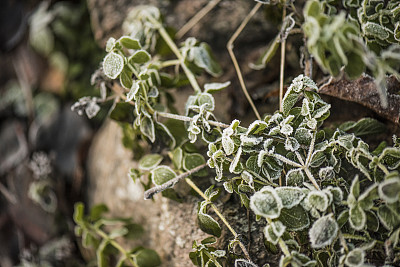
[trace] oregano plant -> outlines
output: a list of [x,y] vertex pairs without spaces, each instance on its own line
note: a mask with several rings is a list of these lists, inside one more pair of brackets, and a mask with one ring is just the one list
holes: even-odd
[[[102,72],[93,80],[103,91],[103,99],[115,101],[109,115],[119,121],[130,134],[133,148],[140,151],[137,140],[144,140],[158,148],[140,158],[138,168],[130,170],[129,175],[135,180],[140,180],[146,190],[144,198],[148,199],[161,192],[164,196],[180,201],[178,193],[172,188],[183,179],[202,199],[197,206],[197,221],[200,229],[214,237],[194,241],[190,259],[196,266],[221,266],[230,256],[234,257],[235,266],[256,266],[240,236],[214,203],[223,191],[236,195],[241,205],[254,214],[257,220],[264,225],[261,231],[269,248],[281,251],[279,266],[369,266],[371,251],[379,256],[387,266],[396,261],[400,230],[400,140],[394,135],[392,147],[383,142],[374,150],[360,137],[382,131],[382,124],[367,117],[356,122],[347,122],[333,128],[324,126],[324,121],[329,118],[331,106],[318,94],[319,86],[309,77],[302,74],[295,77],[282,98],[279,111],[264,116],[245,126],[237,119],[228,124],[219,122],[214,113],[217,104],[212,94],[231,86],[229,81],[199,84],[197,76],[203,73],[216,77],[221,74],[221,67],[217,64],[209,46],[190,36],[178,46],[164,27],[159,10],[150,6],[140,6],[131,11],[124,24],[125,35],[119,39],[111,38],[107,43],[107,54],[102,63]],[[386,59],[398,59],[396,42],[398,26],[396,21],[382,19],[390,10],[399,13],[391,0],[387,5],[379,4],[382,20],[371,15],[371,1],[342,1],[345,7],[358,9],[350,15],[339,12],[332,1],[309,0],[305,4],[303,29],[308,49],[322,69],[336,75],[343,70],[351,77],[357,77],[368,67],[374,73],[371,58],[385,66],[376,78],[378,82],[387,73],[397,74],[390,64],[385,65]],[[177,88],[188,84],[194,89],[184,105],[184,114],[178,114],[171,102],[170,88]],[[297,15],[282,16],[285,22],[279,37],[263,61],[264,66],[276,49],[275,44],[284,40],[294,29]],[[233,236],[226,251],[213,246],[221,235],[222,227],[226,227]],[[215,178],[215,183],[203,192],[196,184],[198,179],[211,175]],[[175,58],[157,55],[155,47],[161,39]],[[76,220],[80,227],[89,233],[94,229],[81,218],[81,207],[77,207]],[[97,102],[87,98],[73,106],[81,110],[94,107]],[[387,53],[387,57],[364,57],[369,49],[381,53]],[[379,51],[373,50],[374,43],[380,43],[382,32],[387,40]],[[294,8],[291,1],[281,3],[285,8]],[[231,253],[236,245],[241,249],[240,254]],[[263,4],[277,4],[269,1],[257,1]],[[108,236],[107,244],[112,244]]]

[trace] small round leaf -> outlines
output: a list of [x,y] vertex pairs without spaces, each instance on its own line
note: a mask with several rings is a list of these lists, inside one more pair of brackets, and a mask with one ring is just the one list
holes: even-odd
[[122,56],[113,52],[110,52],[104,59],[103,66],[104,74],[111,79],[115,79],[119,76],[122,71],[124,67],[124,60]]
[[153,183],[156,185],[160,185],[163,184],[176,177],[176,174],[170,167],[166,166],[159,166],[151,171]]
[[273,219],[279,217],[282,207],[282,202],[280,198],[276,192],[272,187],[266,186],[252,196],[250,200],[250,208],[254,211],[256,215],[260,215],[267,218]]
[[325,247],[333,242],[337,235],[338,231],[339,228],[337,223],[333,217],[332,218],[332,214],[326,216],[324,216],[315,221],[309,232],[310,242],[311,240],[311,246],[314,248],[321,248]]

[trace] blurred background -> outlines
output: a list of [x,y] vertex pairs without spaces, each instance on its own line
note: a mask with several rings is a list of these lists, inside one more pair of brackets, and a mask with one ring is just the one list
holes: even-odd
[[83,190],[85,183],[85,160],[93,133],[99,126],[105,115],[101,112],[94,119],[90,120],[71,111],[71,105],[79,98],[86,95],[96,96],[98,92],[90,83],[91,74],[96,70],[104,55],[103,50],[95,43],[91,29],[89,15],[85,1],[1,0],[0,5],[0,172],[0,266],[83,266],[84,262],[81,257],[74,236],[74,224],[72,220],[73,206],[75,202],[83,199]]

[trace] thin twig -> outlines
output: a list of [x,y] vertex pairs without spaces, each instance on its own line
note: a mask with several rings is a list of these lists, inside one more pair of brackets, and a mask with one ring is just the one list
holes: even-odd
[[151,199],[154,195],[163,191],[174,186],[177,183],[184,178],[185,178],[201,170],[207,166],[207,164],[203,164],[196,167],[191,170],[184,173],[176,177],[161,185],[157,186],[154,187],[144,192],[144,199]]
[[[160,116],[165,118],[169,118],[178,120],[185,121],[189,122],[193,120],[193,118],[185,116],[174,114],[169,113],[165,112],[158,112],[157,110],[156,114]],[[210,125],[223,128],[228,128],[229,126],[230,125],[226,124],[216,121],[207,121]]]
[[233,46],[234,41],[238,38],[239,34],[243,31],[244,27],[248,24],[249,21],[254,15],[262,5],[262,3],[257,3],[250,12],[245,18],[229,40],[227,44],[227,48],[234,65],[242,90],[246,97],[255,114],[257,118],[257,119],[261,120],[261,117],[254,104],[249,94],[245,85],[243,77],[241,72],[240,67],[233,51],[234,45]]
[[[279,100],[279,106],[280,112],[283,112],[283,107],[282,103],[283,97],[284,77],[284,73],[285,55],[286,40],[284,37],[282,41],[281,39],[281,53],[280,72],[280,81]],[[283,9],[282,20],[284,20],[286,16],[286,6],[284,6]]]
[[190,19],[175,35],[176,39],[180,39],[192,28],[207,14],[222,0],[211,0],[209,3],[198,12],[197,12],[195,16]]

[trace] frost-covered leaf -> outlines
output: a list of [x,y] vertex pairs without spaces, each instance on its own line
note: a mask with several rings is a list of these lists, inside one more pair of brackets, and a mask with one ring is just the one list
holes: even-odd
[[353,207],[350,208],[349,215],[349,221],[352,228],[359,231],[363,229],[365,227],[366,221],[366,215],[364,210],[358,204]]
[[151,55],[145,50],[136,50],[128,59],[131,64],[137,63],[135,64],[143,64],[147,62],[151,59]]
[[235,263],[235,267],[258,267],[257,265],[244,259],[236,259]]
[[312,134],[310,130],[306,128],[301,128],[303,127],[296,129],[295,134],[294,136],[297,141],[301,144],[306,145],[310,144],[312,139]]
[[343,191],[339,188],[341,187],[328,187],[328,189],[331,193],[333,197],[333,202],[336,204],[340,204],[342,202],[343,198]]
[[146,116],[143,116],[140,122],[140,131],[147,137],[148,137],[151,142],[154,143],[155,139],[155,129],[154,124],[152,120]]
[[387,165],[390,170],[392,170],[397,169],[400,165],[400,148],[390,147],[386,147],[388,148],[385,148],[379,158],[382,161]]
[[396,212],[386,205],[381,205],[378,210],[378,212],[377,214],[380,220],[383,225],[387,230],[392,231],[392,230],[400,225],[400,215]]
[[112,52],[107,54],[105,58],[104,57],[103,66],[104,74],[111,79],[115,79],[119,76],[122,71],[124,67],[124,60],[122,56],[116,53]]
[[[128,49],[133,49],[138,50],[136,49],[141,49],[141,46],[139,40],[132,38],[128,36],[121,36],[123,37],[119,38],[119,43],[120,41],[121,45]],[[108,42],[107,43],[108,45]]]
[[150,170],[154,168],[160,164],[163,158],[160,154],[147,154],[139,160],[139,169],[144,170]]
[[295,138],[291,137],[290,137],[285,140],[285,149],[293,152],[298,150],[300,148],[300,144],[299,143]]
[[370,118],[364,118],[356,122],[351,121],[343,123],[343,124],[339,126],[339,130],[340,129],[346,132],[353,133],[357,136],[362,136],[374,134],[378,134],[384,132],[386,128],[384,124],[374,119]]
[[376,214],[372,211],[366,211],[367,219],[367,228],[369,231],[376,232],[379,230],[379,219]]
[[208,203],[204,201],[199,204],[199,208],[197,216],[198,220],[198,223],[201,230],[207,233],[217,237],[220,237],[221,233],[221,228],[218,222],[205,212],[207,212],[207,207]]
[[250,199],[250,206],[253,211],[256,215],[260,215],[267,218],[273,219],[279,217],[282,206],[282,202],[275,190],[271,187],[267,186],[254,194]]
[[372,22],[368,21],[368,22],[362,24],[362,30],[365,35],[375,37],[380,39],[383,40],[387,39],[389,36],[389,30],[379,24]]
[[234,152],[235,146],[234,141],[228,136],[224,136],[223,134],[222,139],[222,145],[224,150],[226,154],[226,155],[230,155]]
[[378,199],[379,198],[378,191],[378,185],[376,184],[372,184],[371,186],[364,190],[364,192],[359,196],[358,201],[360,205],[360,207],[364,210],[370,210],[374,205],[374,200]]
[[159,166],[157,167],[151,171],[153,183],[156,185],[160,185],[163,184],[176,177],[176,174],[170,167],[166,166]]
[[326,211],[326,208],[327,210],[329,204],[329,200],[327,196],[324,192],[315,190],[310,192],[307,197],[308,203],[314,208],[322,212]]
[[237,167],[240,167],[240,159],[242,152],[242,147],[239,147],[234,158],[231,163],[229,167],[229,171],[232,173],[238,173]]
[[205,43],[201,43],[200,46],[196,47],[192,47],[189,52],[190,53],[190,57],[193,58],[193,62],[199,67],[202,68],[208,73],[214,76],[218,76],[221,74],[222,70],[218,63],[215,60],[212,55],[210,47]]
[[246,164],[246,168],[255,173],[259,174],[261,170],[261,169],[257,164],[257,156],[253,156],[255,155],[251,156],[247,159]]
[[320,218],[316,221],[314,223],[309,232],[310,242],[311,240],[311,246],[314,248],[322,248],[327,246],[328,245],[332,244],[332,243],[335,239],[337,235],[339,227],[332,214],[330,214]]
[[364,250],[363,250],[359,248],[355,248],[347,254],[345,261],[345,264],[350,267],[355,267],[362,266],[362,265],[364,262],[365,254]]
[[304,180],[304,175],[302,170],[300,169],[292,169],[286,173],[286,184],[290,186],[300,186],[303,184]]
[[278,219],[285,225],[288,231],[300,231],[305,229],[309,227],[310,223],[310,221],[309,216],[307,212],[301,205],[297,205],[292,208],[288,209],[284,208],[281,211],[281,213]]
[[126,65],[120,75],[120,82],[123,87],[127,89],[131,89],[132,85],[133,85],[132,74],[132,73]]
[[204,86],[205,92],[208,93],[214,93],[219,91],[229,86],[231,83],[232,82],[228,81],[224,83],[206,83]]
[[[189,154],[185,154],[183,158],[183,169],[187,171],[189,171],[201,165],[206,163],[206,162],[204,158],[201,154],[195,153],[187,153]],[[207,171],[204,169],[200,171],[194,174],[194,175],[199,176],[203,176],[207,175]]]
[[297,100],[299,96],[299,94],[297,93],[289,93],[288,94],[289,90],[285,95],[282,101],[282,107],[283,113],[287,115],[295,104],[296,104]]
[[400,177],[394,177],[396,178],[387,179],[381,183],[380,183],[378,188],[379,196],[388,203],[394,203],[398,201],[399,201],[400,193]]
[[116,39],[112,37],[108,39],[106,45],[106,49],[105,47],[106,52],[111,52],[114,47],[116,43]]
[[264,234],[267,240],[268,241],[276,245],[278,243],[279,239],[283,234],[284,233],[286,228],[280,221],[275,221],[277,222],[272,222],[265,227],[264,230]]
[[322,181],[327,180],[333,179],[335,177],[335,173],[333,167],[329,166],[328,167],[322,168],[320,169],[318,173],[320,178]]
[[360,193],[360,187],[359,178],[357,174],[353,179],[350,190],[350,193],[353,197],[354,195],[354,198],[358,198]]
[[316,119],[320,119],[329,116],[329,111],[331,107],[331,105],[330,104],[326,104],[324,105],[318,109],[317,109],[313,112],[312,117]]
[[301,202],[305,195],[303,191],[300,188],[296,187],[291,187],[287,186],[289,187],[279,187],[275,189],[282,202],[283,208],[289,209],[297,205]]
[[138,92],[140,87],[138,82],[134,81],[133,81],[132,85],[129,92],[128,92],[126,101],[132,101],[135,97]]
[[205,104],[207,105],[206,108],[207,110],[212,111],[214,110],[215,106],[215,102],[214,98],[211,94],[207,93],[202,93],[198,95],[197,98],[198,105],[201,106]]

